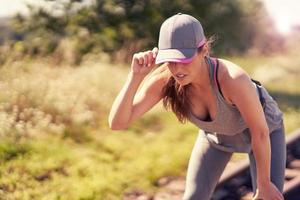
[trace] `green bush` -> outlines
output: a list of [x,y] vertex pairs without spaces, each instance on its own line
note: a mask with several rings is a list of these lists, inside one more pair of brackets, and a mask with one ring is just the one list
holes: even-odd
[[[54,3],[52,9],[38,8],[29,5],[30,14],[27,18],[17,14],[11,25],[16,33],[23,35],[25,53],[34,56],[41,56],[52,55],[55,50],[65,38],[72,38],[79,42],[71,48],[63,51],[72,51],[76,53],[74,64],[78,64],[81,62],[83,55],[93,52],[93,48],[110,54],[113,60],[120,59],[126,59],[122,61],[128,61],[133,52],[140,50],[151,48],[157,45],[158,34],[161,23],[168,17],[179,12],[190,14],[194,16],[200,20],[204,27],[207,36],[215,35],[218,39],[214,48],[215,53],[219,53],[228,55],[237,54],[243,54],[260,38],[260,42],[265,44],[270,40],[264,40],[270,36],[266,34],[265,27],[272,28],[272,25],[264,9],[263,4],[259,1],[248,0],[242,1],[238,0],[210,1],[198,1],[194,0],[186,1],[177,1],[157,0],[153,1],[143,0],[135,0],[131,1],[119,0],[96,0],[95,3],[88,6],[79,6],[81,1],[75,0],[66,1],[54,0],[44,1]],[[50,12],[60,7],[60,15]],[[123,56],[119,56],[120,53],[127,54]],[[132,45],[132,43],[139,43],[139,45]]]

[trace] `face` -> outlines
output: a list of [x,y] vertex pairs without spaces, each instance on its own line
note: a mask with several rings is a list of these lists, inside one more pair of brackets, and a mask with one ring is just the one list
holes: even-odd
[[191,83],[199,78],[199,73],[201,73],[201,67],[203,66],[204,60],[204,53],[202,52],[198,52],[190,63],[185,63],[167,62],[166,65],[168,66],[169,70],[176,81],[182,86],[187,85]]
[[169,70],[176,81],[181,85],[185,85],[189,84],[192,81],[195,69],[195,67],[193,64],[193,62],[189,63],[180,63],[172,62],[168,62],[166,63],[169,69]]

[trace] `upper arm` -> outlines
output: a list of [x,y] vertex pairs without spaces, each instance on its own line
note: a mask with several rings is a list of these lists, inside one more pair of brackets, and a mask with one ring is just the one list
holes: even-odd
[[256,87],[252,82],[249,76],[242,70],[238,70],[231,75],[226,82],[226,88],[228,88],[230,99],[237,107],[246,123],[252,132],[268,132],[268,128],[263,109],[260,102]]
[[130,123],[132,122],[143,115],[143,114],[149,110],[163,98],[162,90],[168,79],[169,75],[167,69],[162,66],[161,65],[160,69],[156,69],[144,82],[136,94],[133,101],[133,104],[131,116],[129,122]]

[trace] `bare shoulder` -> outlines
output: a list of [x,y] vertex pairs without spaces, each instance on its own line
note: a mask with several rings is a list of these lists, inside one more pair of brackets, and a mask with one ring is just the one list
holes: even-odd
[[246,88],[252,87],[251,80],[249,76],[246,71],[236,64],[230,61],[223,59],[218,59],[219,61],[219,68],[218,77],[221,89],[223,93],[225,98],[229,103],[234,104],[233,101],[233,96],[238,95],[242,92],[249,90]]
[[221,84],[226,85],[236,84],[238,82],[242,81],[246,79],[250,79],[249,76],[246,71],[236,64],[228,60],[222,59],[218,59],[219,61],[219,73],[218,77],[220,81]]

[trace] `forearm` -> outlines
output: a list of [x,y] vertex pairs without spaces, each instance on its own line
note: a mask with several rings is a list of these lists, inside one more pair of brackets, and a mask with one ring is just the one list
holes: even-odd
[[256,163],[257,180],[257,187],[259,188],[270,182],[270,168],[271,152],[269,134],[267,133],[261,133],[257,132],[252,134],[252,147]]
[[109,115],[109,126],[114,129],[120,127],[124,128],[124,126],[127,126],[130,119],[131,114],[133,105],[133,100],[136,93],[140,85],[144,78],[143,76],[135,76],[131,71],[128,75],[126,82],[114,101]]

